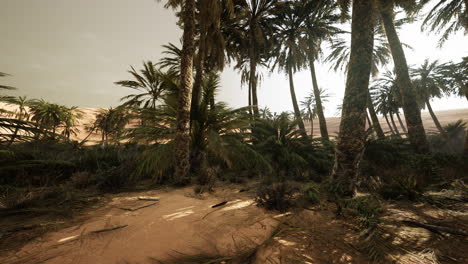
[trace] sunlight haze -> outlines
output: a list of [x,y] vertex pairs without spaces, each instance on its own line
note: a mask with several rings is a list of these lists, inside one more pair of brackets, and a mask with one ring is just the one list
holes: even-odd
[[[177,20],[173,10],[164,9],[163,3],[152,0],[82,0],[78,1],[64,0],[1,0],[0,16],[2,20],[0,31],[3,37],[0,43],[0,70],[13,75],[3,80],[5,84],[19,88],[14,94],[82,107],[106,107],[118,105],[121,97],[128,94],[129,90],[112,84],[116,81],[128,79],[127,71],[131,65],[138,69],[144,60],[156,61],[161,57],[162,45],[171,42],[179,46],[182,32],[175,24]],[[409,65],[419,65],[427,58],[444,62],[457,61],[464,56],[468,56],[468,41],[462,32],[452,36],[441,49],[437,48],[438,35],[433,34],[429,35],[420,31],[420,22],[403,26],[399,33],[402,41],[411,45],[413,50],[405,49]],[[280,73],[270,73],[263,68],[263,79],[258,90],[260,107],[268,106],[273,112],[290,111],[292,107],[286,74]],[[329,65],[320,64],[316,66],[319,86],[325,88],[333,95],[329,102],[325,103],[325,112],[328,117],[338,114],[336,108],[342,101],[344,91],[345,75],[340,72],[336,73],[329,70]],[[247,88],[240,85],[240,75],[228,66],[222,74],[222,86],[217,99],[228,102],[233,108],[247,105]],[[311,91],[311,73],[307,70],[294,75],[298,100],[303,100]],[[434,100],[433,105],[436,110],[467,108],[466,99],[452,97]]]

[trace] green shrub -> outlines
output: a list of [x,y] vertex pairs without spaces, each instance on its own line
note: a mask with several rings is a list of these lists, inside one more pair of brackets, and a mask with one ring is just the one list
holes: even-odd
[[283,212],[287,210],[294,205],[294,202],[300,192],[300,188],[295,184],[290,182],[270,183],[264,182],[259,185],[257,189],[256,196],[256,201],[259,206],[264,207],[269,210],[277,210]]
[[353,217],[356,221],[360,228],[364,230],[375,227],[381,223],[381,217],[383,213],[383,209],[380,204],[378,200],[372,197],[356,197],[356,198],[345,200],[343,206],[343,215]]

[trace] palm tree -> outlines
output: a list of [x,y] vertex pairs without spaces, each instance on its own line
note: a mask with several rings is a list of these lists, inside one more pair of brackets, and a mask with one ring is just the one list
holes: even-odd
[[[422,28],[423,30],[427,30],[434,31],[438,33],[444,31],[439,42],[439,46],[442,46],[449,36],[454,33],[463,29],[466,31],[468,28],[468,0],[447,0],[445,1],[438,1],[429,12],[424,20],[423,19]],[[430,2],[429,0],[422,0],[420,4],[424,5]]]
[[324,151],[316,151],[320,148],[317,143],[319,141],[314,141],[309,138],[302,137],[300,130],[297,130],[297,120],[290,118],[289,113],[284,112],[270,119],[258,119],[256,122],[256,130],[252,135],[252,145],[258,152],[263,154],[265,158],[269,161],[273,169],[272,173],[281,180],[287,179],[293,177],[302,176],[303,172],[312,168],[317,171],[323,170],[323,164],[328,162],[326,156],[328,153]]
[[[388,64],[391,53],[388,43],[385,38],[385,34],[382,30],[381,26],[377,25],[374,30],[374,44],[372,60],[371,73],[374,77],[378,75],[380,67],[384,66]],[[324,61],[332,63],[330,68],[336,71],[340,70],[347,72],[349,65],[350,46],[346,40],[342,39],[335,39],[331,41],[330,49],[332,50]],[[381,127],[374,105],[372,92],[370,88],[367,97],[367,105],[369,112],[370,118],[372,122],[372,126],[377,135],[378,138],[383,139],[385,136]],[[401,19],[395,22],[395,26],[399,27],[403,24],[405,20]],[[390,127],[392,134],[394,133],[393,128]],[[409,46],[403,43],[407,48]]]
[[391,86],[384,82],[380,81],[381,82],[377,82],[370,88],[373,98],[372,100],[376,102],[376,108],[377,112],[381,113],[384,117],[392,135],[395,135],[399,136],[399,132],[392,117],[391,118],[392,122],[389,121],[388,116],[393,114],[394,109],[395,105],[392,86]]
[[377,114],[374,104],[374,102],[372,98],[371,89],[368,89],[367,98],[367,108],[369,112],[372,127],[376,134],[379,139],[384,139],[385,137],[385,135],[381,127]]
[[407,9],[412,4],[407,1],[389,1],[379,0],[378,8],[383,26],[384,26],[388,42],[391,50],[398,82],[399,92],[401,96],[403,109],[406,119],[409,139],[416,152],[425,153],[429,151],[429,145],[425,133],[424,127],[422,122],[420,110],[417,104],[412,83],[410,77],[408,67],[402,45],[395,28],[394,19],[394,7],[397,4]]
[[75,136],[78,134],[79,130],[77,127],[78,122],[83,116],[83,112],[76,107],[77,106],[74,106],[70,107],[64,107],[64,117],[62,127],[63,127],[62,134],[69,142],[72,134]]
[[116,82],[114,83],[118,85],[124,87],[133,89],[141,92],[142,93],[128,95],[121,98],[121,101],[125,101],[123,105],[132,107],[155,108],[158,101],[162,95],[165,91],[164,88],[166,88],[162,85],[163,81],[161,77],[161,73],[151,61],[148,61],[143,63],[144,68],[138,72],[132,67],[129,73],[133,76],[134,80],[125,80]]
[[465,96],[468,101],[468,57],[464,57],[461,62],[457,63],[449,63],[443,64],[441,71],[447,87],[451,90],[451,92],[461,97]]
[[[7,104],[15,105],[18,108],[13,113],[16,119],[22,121],[29,121],[30,117],[30,115],[26,107],[32,103],[33,101],[26,98],[26,96],[19,96],[17,97],[11,97],[6,100]],[[14,130],[14,131],[9,144],[11,145],[14,142],[17,137],[20,127],[19,127]]]
[[304,23],[305,34],[304,38],[307,55],[309,69],[311,74],[312,84],[317,109],[317,114],[319,121],[321,136],[324,140],[329,140],[327,127],[322,105],[322,100],[320,96],[320,90],[317,82],[317,78],[315,68],[315,63],[322,52],[321,47],[323,41],[330,40],[339,33],[343,33],[342,30],[335,26],[340,20],[340,16],[336,12],[337,5],[326,1],[317,1],[303,0],[297,11],[304,15]]
[[118,140],[120,136],[122,136],[124,128],[129,122],[129,116],[128,112],[124,107],[111,108],[113,107],[105,109],[103,108],[98,110],[93,126],[93,130],[100,131],[101,135],[101,143],[103,146],[107,146],[109,142],[109,136],[116,140]]
[[414,79],[414,88],[416,89],[419,101],[422,106],[426,105],[429,112],[438,130],[442,136],[446,139],[448,139],[446,132],[443,128],[434,112],[430,103],[431,98],[441,98],[445,94],[449,93],[449,90],[446,85],[442,71],[443,71],[444,65],[439,64],[437,60],[430,62],[427,58],[420,67],[412,70],[412,75]]
[[[312,90],[309,94],[305,99],[305,100],[301,102],[303,109],[302,111],[306,113],[305,117],[309,120],[311,127],[311,137],[313,137],[313,121],[317,116],[318,118],[318,106],[315,95],[315,91]],[[319,88],[319,95],[321,100],[321,104],[323,102],[328,102],[328,98],[332,97],[331,96],[324,88]],[[322,110],[324,110],[323,106],[322,105]]]
[[192,87],[193,61],[195,50],[194,44],[195,28],[195,0],[184,0],[182,11],[183,33],[183,41],[181,59],[180,85],[178,94],[177,117],[177,123],[174,145],[175,178],[179,181],[183,181],[189,177],[190,165],[190,133],[189,129],[190,119],[190,114]]
[[[259,116],[257,91],[258,77],[257,66],[262,64],[273,43],[270,38],[273,32],[272,24],[274,15],[283,3],[277,0],[244,0],[239,14],[241,36],[240,41],[236,57],[238,61],[236,68],[242,69],[244,73],[248,73],[249,93],[253,110],[254,116]],[[248,70],[242,65],[246,63],[249,65]]]
[[277,45],[275,53],[275,62],[272,68],[272,71],[276,66],[280,70],[286,72],[289,80],[289,87],[295,116],[300,130],[303,136],[307,138],[307,135],[296,96],[293,77],[294,73],[304,67],[307,61],[305,49],[303,49],[301,40],[304,23],[303,17],[300,13],[302,6],[295,4],[290,4],[283,9],[282,12],[278,14],[275,20],[279,22],[275,25],[277,34],[275,36]]
[[161,46],[165,49],[161,53],[166,55],[166,56],[160,59],[160,60],[157,64],[162,70],[166,70],[171,73],[173,73],[178,76],[180,76],[180,72],[181,60],[182,52],[180,48],[179,48],[175,45],[171,43],[169,43]]
[[340,129],[337,142],[333,170],[331,174],[331,180],[335,187],[338,195],[353,196],[356,190],[357,177],[360,169],[359,166],[363,153],[366,133],[365,128],[365,119],[367,103],[367,97],[369,82],[369,78],[371,71],[374,36],[374,29],[375,19],[373,10],[375,9],[374,1],[360,0],[353,0],[352,4],[351,47],[350,58],[345,91],[342,109],[342,117],[340,123]]
[[233,15],[234,11],[234,4],[232,0],[227,1],[211,0],[197,1],[198,13],[197,11],[198,39],[198,50],[197,55],[195,58],[195,72],[196,72],[194,81],[191,106],[191,111],[192,119],[198,119],[198,109],[200,102],[200,98],[202,90],[203,75],[206,69],[204,68],[208,68],[208,72],[214,69],[220,70],[224,69],[225,59],[226,41],[223,32],[223,28],[230,25],[223,23],[224,19]]
[[35,100],[30,103],[30,110],[32,115],[31,120],[39,124],[41,130],[43,130],[43,135],[46,135],[46,132],[50,127],[52,135],[52,139],[55,139],[57,128],[62,124],[65,119],[66,114],[65,107],[61,105],[56,104],[47,102],[42,99],[40,100]]

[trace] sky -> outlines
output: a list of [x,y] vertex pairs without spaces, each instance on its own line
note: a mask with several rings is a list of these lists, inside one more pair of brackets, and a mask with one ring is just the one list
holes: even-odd
[[[141,67],[143,61],[150,60],[156,62],[161,58],[162,46],[170,42],[180,46],[181,31],[176,24],[177,20],[173,11],[163,8],[164,1],[143,0],[0,0],[0,37],[0,71],[13,75],[1,80],[2,84],[17,87],[19,90],[9,93],[13,95],[26,95],[30,98],[42,98],[48,101],[70,106],[89,107],[106,107],[118,105],[121,97],[130,93],[130,89],[117,86],[113,82],[131,78],[127,72],[132,65],[137,69]],[[458,61],[464,56],[468,56],[468,37],[461,32],[451,37],[441,49],[437,47],[438,36],[433,34],[429,35],[420,31],[420,22],[403,26],[399,33],[402,42],[410,44],[413,49],[404,49],[409,65],[419,65],[427,58],[431,60],[450,61]],[[271,73],[266,69],[262,69],[263,77],[258,93],[260,107],[268,106],[273,112],[290,111],[292,107],[288,81],[284,73]],[[345,74],[331,71],[328,64],[317,64],[316,68],[319,86],[325,88],[332,96],[325,106],[325,116],[337,116],[337,106],[341,104],[345,86]],[[217,99],[226,102],[233,107],[241,107],[247,105],[247,87],[241,87],[240,75],[228,66],[221,75],[221,87]],[[298,100],[303,100],[312,90],[310,72],[306,70],[295,74],[294,79]],[[467,108],[468,104],[464,98],[452,97],[432,100],[433,109],[439,110]]]

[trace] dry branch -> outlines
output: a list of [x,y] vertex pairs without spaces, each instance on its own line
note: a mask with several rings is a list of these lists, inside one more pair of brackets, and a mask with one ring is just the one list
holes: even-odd
[[152,206],[158,204],[156,203],[153,203],[139,207],[135,208],[123,208],[119,207],[118,209],[129,211],[137,211],[137,210]]
[[100,233],[104,232],[111,231],[127,227],[128,226],[127,224],[125,225],[118,226],[111,228],[104,229],[93,231],[91,232],[93,233]]
[[448,227],[441,226],[430,224],[426,224],[414,221],[409,220],[405,220],[401,222],[403,223],[412,226],[420,227],[439,234],[442,232],[451,234],[464,236],[468,236],[468,233],[458,230]]

